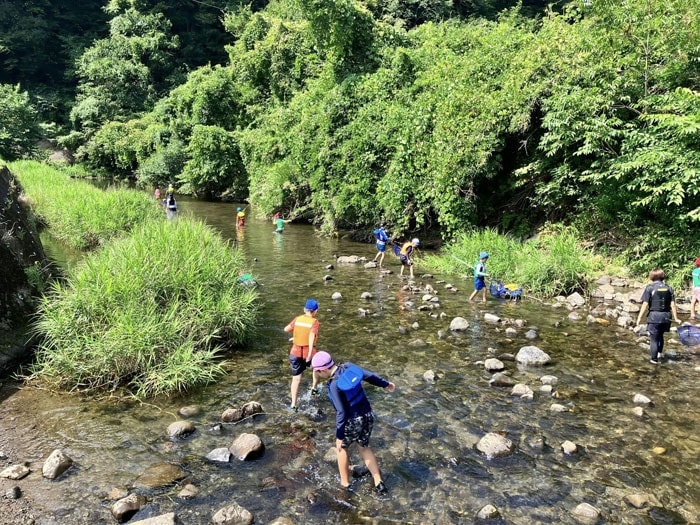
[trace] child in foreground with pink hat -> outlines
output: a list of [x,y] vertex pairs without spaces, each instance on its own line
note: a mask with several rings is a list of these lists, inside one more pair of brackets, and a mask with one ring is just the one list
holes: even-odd
[[[395,390],[395,384],[379,376],[352,363],[336,365],[328,352],[320,351],[313,357],[311,366],[314,372],[319,378],[328,380],[327,388],[329,397],[336,411],[336,447],[341,486],[346,488],[350,486],[350,472],[348,449],[352,443],[357,443],[361,457],[373,479],[376,493],[385,494],[387,490],[381,476],[376,457],[369,447],[369,440],[373,428],[374,416],[369,402],[362,387],[364,381],[392,392]],[[357,477],[364,474],[359,470],[353,470],[352,475]]]

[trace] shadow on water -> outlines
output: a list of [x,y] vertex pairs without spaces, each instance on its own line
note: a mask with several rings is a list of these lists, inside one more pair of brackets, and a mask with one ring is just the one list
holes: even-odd
[[[423,290],[414,292],[398,276],[398,258],[388,254],[384,264],[395,272],[386,276],[357,264],[337,264],[335,255],[375,256],[373,246],[317,236],[309,225],[288,224],[283,234],[273,234],[274,226],[250,213],[244,230],[235,229],[235,205],[178,199],[180,211],[202,217],[246,254],[252,273],[259,282],[262,305],[259,333],[250,346],[229,355],[228,374],[217,383],[184,397],[126,405],[86,400],[24,388],[11,393],[0,405],[0,418],[13,424],[13,433],[25,435],[23,460],[30,460],[34,471],[53,448],[64,448],[78,465],[58,482],[41,488],[48,503],[44,522],[69,514],[73,523],[113,523],[108,495],[112,487],[132,488],[137,477],[152,465],[165,462],[179,465],[187,474],[185,480],[150,493],[148,505],[137,518],[175,510],[185,524],[207,524],[215,511],[233,501],[253,512],[257,524],[285,515],[298,523],[471,523],[484,504],[497,506],[505,524],[577,523],[571,512],[581,502],[600,508],[603,523],[678,523],[700,521],[699,429],[697,359],[673,360],[653,369],[630,331],[567,320],[569,311],[533,301],[466,303],[471,284],[454,276],[418,277],[417,287],[434,286],[440,307],[421,311]],[[326,396],[309,396],[310,374],[303,375],[299,415],[289,411],[288,335],[282,329],[298,313],[309,296],[320,300],[319,348],[331,351],[338,363],[349,359],[396,382],[394,394],[366,387],[377,418],[372,440],[390,495],[382,498],[373,494],[370,477],[356,481],[349,493],[339,488],[333,455],[335,414]],[[515,353],[527,344],[535,344],[553,357],[548,367],[525,367],[504,358],[506,370],[514,382],[527,384],[535,393],[530,402],[510,395],[511,389],[491,386],[483,364],[485,358]],[[229,446],[240,433],[257,433],[267,448],[260,460],[219,464],[203,459],[212,449]],[[486,432],[500,432],[515,444],[514,455],[488,461],[475,447]],[[165,431],[183,405],[197,405],[200,411],[191,418],[198,430],[186,440],[170,441]],[[221,412],[253,400],[262,403],[265,413],[236,424],[220,423]],[[507,337],[503,326],[485,323],[483,313],[527,320],[528,326]],[[629,494],[654,494],[655,506],[636,509],[622,500]],[[653,401],[641,417],[632,413],[634,393],[642,393]],[[454,316],[466,317],[471,328],[459,336],[448,331]],[[541,375],[556,375],[555,397],[540,391]],[[184,500],[177,495],[186,482],[200,490],[194,498]],[[560,445],[567,439],[579,445],[578,455],[564,456]],[[534,326],[539,338],[531,343],[523,334]],[[556,401],[569,411],[555,414],[550,407]],[[458,294],[448,292],[447,282],[462,289]],[[423,378],[428,369],[436,373],[434,382]],[[341,292],[343,300],[331,301],[333,292]],[[371,292],[372,300],[361,299],[362,292]],[[663,447],[666,453],[656,454],[653,447]]]

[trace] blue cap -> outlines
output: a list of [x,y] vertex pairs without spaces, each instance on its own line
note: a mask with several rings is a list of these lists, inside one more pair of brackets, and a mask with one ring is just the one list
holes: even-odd
[[488,252],[481,252],[480,255],[480,259],[484,259],[489,257],[489,256]]
[[318,302],[314,299],[308,299],[305,304],[305,305],[304,309],[312,311],[314,311],[318,310],[319,304],[318,306]]
[[241,211],[241,207],[237,207],[237,211]]

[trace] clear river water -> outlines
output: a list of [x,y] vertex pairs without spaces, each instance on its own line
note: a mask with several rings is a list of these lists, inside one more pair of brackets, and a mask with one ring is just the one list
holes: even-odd
[[[5,431],[22,436],[20,461],[26,461],[33,473],[17,483],[43,505],[36,524],[112,524],[110,492],[116,487],[132,491],[137,479],[148,467],[166,462],[180,466],[188,477],[175,485],[142,492],[149,502],[131,521],[174,511],[185,525],[206,524],[217,510],[235,502],[253,513],[256,523],[269,523],[283,515],[298,524],[404,523],[436,524],[475,523],[478,510],[491,503],[501,515],[488,524],[580,523],[572,511],[583,502],[600,509],[599,523],[649,524],[700,523],[700,358],[687,355],[672,333],[666,342],[679,356],[656,367],[648,362],[648,352],[630,330],[568,320],[569,310],[526,298],[520,304],[489,299],[486,304],[467,302],[472,283],[461,275],[422,275],[427,271],[417,264],[415,292],[398,275],[399,259],[387,252],[384,266],[394,272],[386,275],[358,264],[337,264],[337,255],[375,256],[374,245],[318,236],[310,225],[288,224],[282,236],[273,233],[274,225],[249,213],[245,229],[235,229],[235,205],[179,199],[181,212],[201,217],[244,253],[259,284],[261,308],[259,332],[249,346],[227,355],[227,374],[216,383],[187,395],[141,403],[91,400],[6,382],[0,391],[0,423]],[[308,297],[319,300],[319,347],[332,353],[337,362],[352,361],[397,383],[394,393],[366,386],[376,417],[371,446],[377,455],[389,495],[375,495],[369,477],[357,481],[348,493],[339,488],[336,463],[327,454],[333,448],[335,414],[326,395],[310,397],[311,373],[303,373],[299,414],[289,411],[289,340],[282,328],[301,311]],[[535,391],[532,401],[511,395],[511,388],[491,386],[483,360],[510,353],[533,343],[553,357],[547,367],[525,367],[504,359],[507,374]],[[204,459],[212,449],[229,446],[240,433],[256,433],[266,446],[260,459],[216,464]],[[488,432],[501,433],[516,445],[509,457],[489,460],[476,449],[475,444]],[[56,482],[41,479],[41,462],[57,447],[73,458],[76,464]],[[198,429],[185,440],[171,441],[165,431],[183,406],[200,407],[191,419]],[[221,413],[251,401],[260,402],[265,413],[234,424],[220,422]],[[504,325],[484,322],[487,311],[504,319],[523,319],[528,325],[507,336]],[[437,291],[439,308],[419,310],[427,284]],[[49,244],[46,249],[63,266],[77,263],[74,255]],[[463,333],[450,333],[449,324],[456,315],[466,318],[471,326]],[[633,413],[635,393],[652,399],[641,415]],[[553,394],[540,391],[542,375],[557,376]],[[177,496],[185,483],[194,484],[199,493],[189,500]],[[628,503],[626,497],[643,494],[650,502],[639,509]],[[565,455],[560,445],[567,440],[578,445],[578,454]],[[539,338],[529,341],[524,332],[534,328]],[[567,412],[552,412],[553,402],[566,406]],[[342,300],[331,300],[333,292],[341,292]],[[460,291],[451,293],[444,285],[452,284]],[[350,459],[360,461],[354,449]]]

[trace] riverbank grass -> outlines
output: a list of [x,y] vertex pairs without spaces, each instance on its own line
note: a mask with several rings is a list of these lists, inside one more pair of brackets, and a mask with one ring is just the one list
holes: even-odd
[[594,275],[603,271],[605,266],[602,258],[594,255],[592,251],[586,248],[574,228],[559,226],[551,226],[540,231],[536,237],[524,243],[491,229],[486,229],[465,233],[453,243],[445,247],[439,255],[427,255],[422,262],[433,271],[448,273],[462,273],[467,278],[471,278],[474,266],[478,260],[480,252],[485,251],[489,253],[487,270],[492,280],[518,284],[527,292],[537,296],[550,297],[561,294],[567,295],[576,291],[585,293],[588,280]]
[[87,182],[73,179],[61,170],[36,161],[18,161],[9,164],[9,168],[19,180],[35,214],[51,229],[53,236],[66,245],[82,250],[91,249],[104,244],[109,240],[130,231],[137,225],[152,219],[162,219],[163,211],[148,195],[141,191],[120,188],[116,189],[101,190]]
[[47,383],[51,387],[84,392],[111,392],[124,389],[141,398],[187,390],[196,385],[208,383],[223,373],[221,355],[225,349],[249,340],[257,312],[255,291],[236,282],[245,262],[242,255],[202,222],[182,217],[175,221],[151,221],[135,227],[132,236],[119,239],[88,255],[85,260],[69,273],[65,284],[56,283],[41,304],[35,329],[42,339],[31,373],[31,379]]

